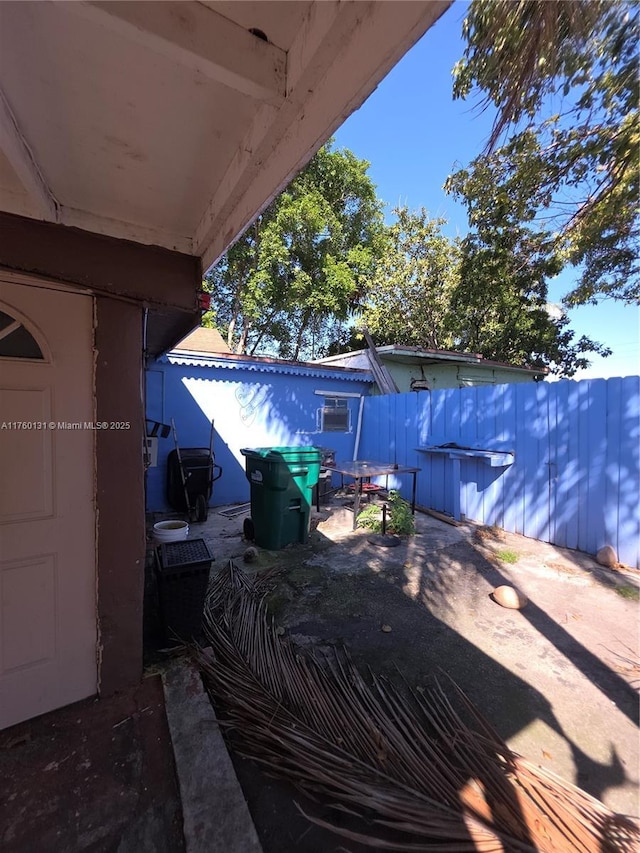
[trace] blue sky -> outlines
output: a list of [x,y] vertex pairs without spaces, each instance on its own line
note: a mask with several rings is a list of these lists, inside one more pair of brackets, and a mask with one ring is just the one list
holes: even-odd
[[[363,106],[346,121],[335,135],[336,146],[350,148],[358,157],[371,163],[369,173],[377,187],[378,194],[388,206],[387,215],[397,204],[405,204],[413,209],[425,207],[432,216],[442,216],[449,221],[445,232],[452,236],[466,233],[467,221],[464,209],[441,190],[446,178],[457,166],[466,166],[482,149],[489,134],[494,113],[479,111],[476,99],[453,102],[451,70],[464,51],[460,34],[466,3],[459,2],[454,4],[387,76]],[[578,337],[584,334],[609,346],[614,353],[606,359],[593,355],[591,368],[577,373],[575,379],[628,375],[640,373],[640,309],[607,300],[596,306],[584,306],[570,311],[571,327]],[[574,275],[566,270],[550,287],[549,300],[557,303],[572,286]]]

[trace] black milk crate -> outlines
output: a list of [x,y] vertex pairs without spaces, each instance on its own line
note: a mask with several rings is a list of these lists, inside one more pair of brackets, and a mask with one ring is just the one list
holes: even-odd
[[213,557],[204,539],[198,538],[160,544],[156,550],[159,592],[161,616],[166,640],[172,643],[197,639],[200,634],[204,604]]

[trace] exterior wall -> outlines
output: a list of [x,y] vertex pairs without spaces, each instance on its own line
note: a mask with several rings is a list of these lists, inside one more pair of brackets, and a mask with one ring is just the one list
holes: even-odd
[[147,349],[171,346],[198,322],[197,293],[201,286],[200,263],[196,257],[69,228],[0,213],[0,268],[14,274],[29,273],[66,287],[75,286],[96,296],[96,340],[95,392],[96,420],[129,422],[130,429],[97,431],[96,438],[97,611],[99,654],[99,689],[104,695],[138,682],[142,673],[142,604],[145,546],[143,440],[144,413],[142,396],[143,304],[150,307],[146,341]]
[[[217,463],[223,467],[223,475],[213,486],[212,506],[248,501],[250,496],[249,484],[245,475],[245,459],[239,450],[246,447],[314,445],[333,448],[340,459],[352,459],[358,422],[359,400],[356,396],[347,398],[350,415],[350,432],[319,432],[317,416],[324,400],[315,391],[325,391],[361,395],[370,394],[371,383],[363,380],[332,378],[333,371],[318,369],[313,376],[295,368],[267,368],[213,367],[158,362],[147,371],[147,417],[166,424],[175,421],[180,447],[206,447],[209,443],[211,418],[215,421],[214,451]],[[158,442],[158,465],[147,470],[147,511],[166,511],[170,509],[165,494],[167,456],[175,445],[171,436]]]
[[144,477],[142,458],[144,416],[141,399],[143,314],[140,306],[99,297],[96,301],[96,421],[127,423],[130,428],[98,430],[96,434],[97,490],[97,544],[99,647],[101,651],[99,675],[99,693],[108,694],[138,682],[142,673],[142,612],[145,562]]
[[467,387],[477,385],[495,385],[528,382],[534,381],[533,375],[522,371],[473,365],[443,364],[424,364],[421,371],[420,365],[412,364],[404,364],[383,358],[383,362],[389,370],[401,393],[411,391],[411,380],[426,380],[432,390],[451,388]]
[[173,346],[199,323],[201,315],[198,307],[197,294],[202,282],[200,261],[198,257],[91,233],[77,229],[29,219],[0,212],[0,267],[13,272],[44,276],[49,280],[78,286],[100,295],[124,296],[138,302],[144,302],[148,310],[145,344],[147,355],[157,355]]
[[154,304],[169,305],[193,312],[197,306],[196,290],[193,285],[200,275],[200,263],[197,257],[128,241],[91,233],[78,229],[30,219],[0,212],[0,263],[4,268],[18,272],[43,275],[50,279],[117,295],[125,295]]
[[[418,504],[452,514],[456,505],[470,519],[544,541],[594,554],[606,543],[615,547],[620,561],[640,569],[640,376],[602,380],[565,381],[482,387],[372,397],[365,401],[360,458],[388,459],[422,469],[418,477]],[[417,450],[428,445],[449,444],[513,452],[513,464],[502,467],[478,458],[464,458],[457,464],[445,454],[438,455]],[[410,485],[408,477],[391,484],[407,491]]]

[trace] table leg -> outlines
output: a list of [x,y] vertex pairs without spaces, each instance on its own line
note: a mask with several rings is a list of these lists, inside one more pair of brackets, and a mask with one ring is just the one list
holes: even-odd
[[360,495],[361,481],[358,477],[354,481],[354,505],[353,530],[355,531],[357,527],[357,518],[359,513]]
[[416,497],[417,476],[417,472],[413,472],[412,500],[412,514],[415,515]]

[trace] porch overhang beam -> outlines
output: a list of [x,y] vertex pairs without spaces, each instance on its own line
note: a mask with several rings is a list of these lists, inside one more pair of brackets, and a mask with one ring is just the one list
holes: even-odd
[[57,222],[59,218],[59,205],[45,179],[33,153],[24,136],[2,89],[0,89],[0,148],[9,162],[32,202],[36,203],[42,219],[51,222]]
[[125,2],[114,0],[114,2],[70,2],[64,4],[67,10],[101,25],[138,44],[232,89],[260,101],[279,103],[284,100],[286,92],[286,52],[259,38],[224,16],[199,3],[165,2]]
[[[387,73],[407,51],[451,5],[452,0],[380,2],[345,2],[327,0],[313,3],[305,22],[288,52],[286,101],[277,109],[266,104],[257,112],[252,127],[239,146],[215,194],[208,205],[195,232],[193,251],[201,257],[204,271],[210,267],[300,170],[326,140],[371,93]],[[349,83],[348,94],[337,98],[336,92],[345,92],[345,79]]]
[[0,212],[0,268],[13,273],[40,277],[56,282],[78,286],[91,292],[143,303],[149,308],[158,307],[171,313],[175,310],[195,317],[194,327],[199,317],[198,293],[202,281],[200,259],[194,256],[73,228]]

